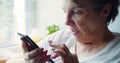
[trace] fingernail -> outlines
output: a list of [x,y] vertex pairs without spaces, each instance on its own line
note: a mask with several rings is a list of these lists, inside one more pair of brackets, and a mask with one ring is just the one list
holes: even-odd
[[55,50],[55,48],[52,48],[52,50]]
[[47,41],[49,42],[49,45],[52,44],[52,40]]
[[54,55],[50,57],[53,59],[54,59],[60,56],[58,55],[60,54],[54,54]]
[[31,45],[28,43],[26,44],[28,49],[31,49]]
[[49,46],[53,47],[53,44],[49,44]]
[[46,50],[44,51],[41,52],[46,55],[48,51],[49,50]]
[[43,50],[45,48],[40,48],[40,50]]
[[48,42],[52,42],[52,40],[48,40]]
[[47,55],[46,58],[46,60],[49,60],[51,56],[52,55]]

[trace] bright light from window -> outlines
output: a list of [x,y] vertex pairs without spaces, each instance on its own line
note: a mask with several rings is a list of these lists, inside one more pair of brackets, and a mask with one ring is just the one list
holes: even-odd
[[24,33],[26,32],[25,17],[25,2],[24,4],[25,0],[15,0],[14,3],[15,16],[17,23],[17,32]]
[[[37,35],[41,35],[38,37],[40,37],[48,33],[44,31],[47,31],[46,27],[54,24],[56,24],[60,26],[64,26],[65,16],[63,11],[61,7],[61,0],[51,0],[53,1],[49,0],[0,0],[0,5],[1,3],[0,10],[0,18],[4,20],[1,20],[0,22],[0,26],[2,30],[0,30],[0,35],[3,35],[0,38],[0,45],[3,44],[7,45],[12,44],[18,43],[18,44],[21,42],[16,39],[18,37],[17,32],[24,33],[24,34],[28,34],[32,33],[34,34],[36,33],[32,31],[38,30],[36,31],[40,33],[37,33]],[[11,6],[11,8],[9,4],[13,5]],[[4,24],[2,23],[3,21],[4,23]],[[8,25],[9,23],[9,27]],[[10,13],[12,14],[9,14]]]

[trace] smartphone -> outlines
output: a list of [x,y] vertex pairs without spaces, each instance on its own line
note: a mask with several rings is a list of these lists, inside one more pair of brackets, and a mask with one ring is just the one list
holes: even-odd
[[[30,44],[31,48],[28,50],[31,51],[35,49],[40,47],[27,35],[22,34],[20,33],[16,33],[27,41],[25,42],[28,42]],[[51,59],[47,61],[49,62],[47,63],[56,63]]]

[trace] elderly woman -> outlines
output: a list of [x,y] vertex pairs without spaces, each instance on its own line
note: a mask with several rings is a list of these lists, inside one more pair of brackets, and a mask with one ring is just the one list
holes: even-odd
[[63,8],[64,10],[67,15],[66,25],[70,26],[69,27],[69,29],[62,30],[57,32],[52,35],[47,37],[37,44],[41,47],[31,51],[28,51],[27,44],[23,38],[22,39],[22,46],[25,53],[25,60],[31,63],[43,63],[47,62],[50,58],[56,63],[120,63],[120,34],[118,33],[113,32],[109,31],[108,27],[107,27],[111,21],[114,21],[116,16],[117,16],[118,12],[119,0],[63,0],[64,4]]

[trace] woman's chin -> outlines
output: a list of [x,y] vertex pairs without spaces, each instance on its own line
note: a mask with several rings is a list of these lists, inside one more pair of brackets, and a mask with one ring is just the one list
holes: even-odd
[[75,35],[74,36],[78,42],[84,43],[88,43],[92,40],[87,40],[86,38],[81,36],[82,35],[77,34]]

